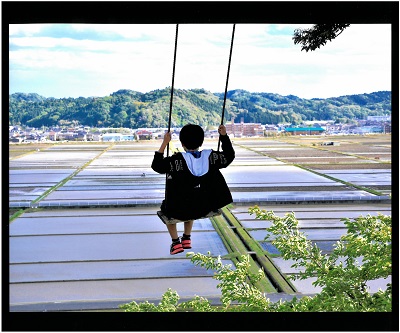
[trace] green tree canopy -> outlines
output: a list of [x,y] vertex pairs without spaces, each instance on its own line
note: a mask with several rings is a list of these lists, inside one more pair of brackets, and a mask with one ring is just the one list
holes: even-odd
[[308,29],[295,29],[293,39],[294,43],[302,45],[301,50],[309,51],[313,51],[323,46],[329,41],[333,40],[343,32],[350,24],[339,23],[337,24],[315,24],[312,28]]

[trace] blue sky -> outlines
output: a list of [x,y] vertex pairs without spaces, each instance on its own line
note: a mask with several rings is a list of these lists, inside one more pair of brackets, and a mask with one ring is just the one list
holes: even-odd
[[[159,25],[155,24],[136,25],[113,24],[10,24],[9,29],[9,92],[37,93],[46,97],[72,97],[107,96],[120,89],[131,89],[142,93],[171,86],[176,25],[172,24]],[[284,95],[295,95],[302,98],[325,98],[353,94],[359,94],[391,89],[391,26],[387,24],[353,24],[338,37],[321,48],[312,52],[301,51],[300,46],[293,43],[293,31],[297,28],[308,28],[312,25],[288,24],[237,24],[235,34],[228,90],[243,89],[252,92],[266,92]],[[175,82],[175,88],[185,89],[202,88],[212,92],[224,92],[232,31],[232,24],[180,24],[179,28]]]

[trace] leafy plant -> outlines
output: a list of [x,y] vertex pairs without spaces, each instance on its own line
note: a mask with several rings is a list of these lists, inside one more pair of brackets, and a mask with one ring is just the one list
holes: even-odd
[[296,29],[294,33],[293,40],[295,44],[302,44],[301,50],[309,51],[313,51],[320,47],[325,45],[327,42],[332,40],[339,36],[350,24],[336,23],[338,24],[315,24],[312,28],[308,29]]
[[249,272],[250,263],[248,255],[242,255],[235,269],[223,264],[220,257],[212,257],[208,251],[207,255],[190,252],[186,254],[194,264],[215,271],[214,278],[221,281],[217,286],[221,291],[221,306],[214,306],[205,298],[196,295],[194,299],[180,303],[178,292],[168,289],[157,306],[147,301],[139,304],[134,301],[119,307],[127,312],[165,312],[182,311],[205,312],[324,312],[391,312],[392,290],[391,283],[387,284],[387,288],[371,295],[366,282],[376,279],[389,277],[392,271],[391,256],[391,217],[380,214],[376,216],[361,216],[353,220],[343,219],[349,231],[337,243],[330,255],[323,255],[321,250],[301,233],[298,228],[298,222],[293,213],[288,213],[282,218],[277,216],[271,211],[262,210],[256,206],[249,209],[250,214],[255,214],[257,219],[273,221],[271,227],[267,228],[268,238],[286,260],[291,259],[295,261],[292,266],[300,269],[299,279],[315,277],[314,285],[322,287],[322,291],[313,297],[306,296],[299,299],[295,297],[289,301],[272,302],[258,289],[253,286],[264,274],[261,269],[255,275]]
[[257,282],[263,275],[261,268],[257,274],[248,273],[250,265],[249,256],[242,255],[240,262],[236,265],[236,269],[232,270],[230,264],[222,264],[220,255],[216,258],[211,256],[209,251],[207,255],[199,253],[188,252],[186,257],[190,257],[192,263],[208,269],[215,270],[214,278],[222,282],[217,285],[222,291],[221,302],[223,306],[212,306],[210,302],[205,298],[196,295],[194,299],[178,304],[179,297],[176,291],[169,289],[164,294],[160,303],[155,305],[146,301],[139,304],[134,301],[127,304],[120,305],[120,308],[128,312],[145,312],[178,311],[211,312],[228,312],[232,311],[249,312],[270,311],[271,303],[258,289],[252,286],[252,283]]
[[216,270],[214,278],[222,282],[216,286],[221,289],[222,294],[221,299],[224,311],[268,311],[269,309],[270,303],[258,289],[253,286],[255,282],[259,281],[265,273],[260,269],[257,274],[253,274],[249,273],[250,261],[248,255],[242,255],[239,262],[236,265],[236,269],[232,270],[230,265],[223,265],[219,256],[217,259],[211,257],[200,253],[188,253],[187,256],[191,257],[191,261],[195,264],[206,268]]
[[306,299],[307,307],[312,311],[391,311],[391,283],[387,284],[387,289],[371,295],[367,283],[369,281],[390,276],[392,268],[391,259],[391,217],[380,214],[376,216],[361,216],[352,220],[347,218],[343,219],[348,231],[337,243],[330,255],[323,255],[321,250],[301,233],[298,228],[298,222],[293,213],[287,213],[282,219],[270,211],[261,210],[256,206],[249,209],[250,214],[255,214],[257,219],[270,220],[274,223],[267,230],[269,234],[266,239],[276,236],[271,242],[281,253],[283,259],[291,259],[295,261],[292,267],[303,269],[298,276],[291,276],[291,278],[306,279],[312,277],[317,278],[313,285],[322,287],[322,291],[314,297]]
[[147,301],[140,303],[133,301],[129,303],[118,306],[126,312],[175,312],[178,304],[179,296],[176,291],[171,290],[173,289],[168,288],[167,292],[164,293],[160,302],[158,305],[156,305]]

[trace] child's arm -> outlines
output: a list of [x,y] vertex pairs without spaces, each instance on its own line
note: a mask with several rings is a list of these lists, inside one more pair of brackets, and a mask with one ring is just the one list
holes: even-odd
[[164,138],[159,150],[157,151],[163,154],[165,149],[171,140],[171,134],[172,133],[168,132],[164,135]]
[[226,128],[224,125],[220,125],[218,129],[218,131],[220,135],[220,140],[222,144],[222,152],[215,152],[210,156],[211,158],[211,163],[218,167],[219,168],[224,168],[226,167],[234,160],[235,156],[235,152],[229,137],[226,132]]
[[225,136],[227,134],[226,129],[226,127],[222,124],[221,124],[218,129],[219,134],[223,136]]
[[172,133],[168,132],[164,135],[164,137],[163,141],[158,151],[155,152],[151,167],[154,171],[162,174],[167,173],[170,169],[170,164],[168,160],[164,158],[164,151],[167,146],[171,140],[171,134]]

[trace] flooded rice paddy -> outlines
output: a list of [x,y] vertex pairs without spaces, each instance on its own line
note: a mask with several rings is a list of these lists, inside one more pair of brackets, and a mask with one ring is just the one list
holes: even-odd
[[[164,198],[165,176],[155,173],[150,167],[153,156],[162,141],[141,141],[118,143],[64,143],[17,146],[10,144],[9,179],[9,214],[21,209],[25,211],[10,223],[9,249],[10,265],[10,306],[13,311],[115,309],[118,305],[132,300],[157,299],[169,288],[176,290],[181,297],[203,296],[215,300],[221,294],[211,272],[190,263],[184,253],[173,256],[169,255],[170,239],[165,227],[155,214]],[[234,198],[231,211],[247,231],[273,259],[276,266],[286,275],[296,274],[289,261],[282,260],[272,244],[264,241],[268,221],[257,221],[247,213],[248,208],[256,204],[279,215],[293,211],[298,219],[300,229],[326,253],[332,250],[332,246],[346,231],[341,218],[380,213],[391,216],[391,154],[390,135],[366,139],[367,144],[357,137],[334,138],[340,142],[340,146],[320,146],[325,138],[233,139],[236,157],[232,164],[222,171]],[[228,252],[221,237],[209,219],[195,221],[192,235],[193,247],[191,251],[226,256]],[[293,282],[299,294],[310,294],[318,292],[311,280]],[[385,286],[388,281],[372,281],[371,290]],[[206,140],[202,148],[217,148],[217,141]],[[183,226],[178,223],[178,229],[182,234]],[[281,297],[278,291],[270,297]]]

